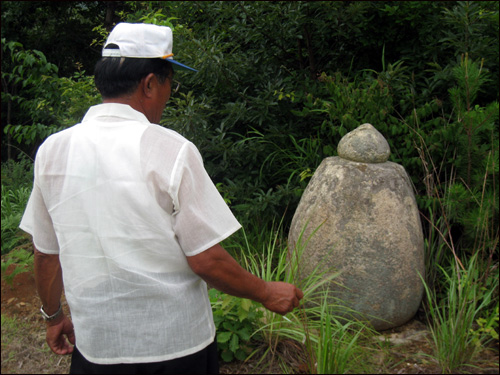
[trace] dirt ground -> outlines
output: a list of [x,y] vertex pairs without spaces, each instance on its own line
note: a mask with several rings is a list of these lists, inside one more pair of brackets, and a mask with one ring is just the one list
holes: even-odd
[[[59,356],[52,353],[45,342],[44,324],[39,312],[40,301],[37,295],[32,272],[25,272],[15,276],[11,285],[2,278],[1,285],[1,310],[2,320],[1,335],[1,374],[63,374],[69,372],[70,356]],[[385,342],[384,349],[369,356],[371,367],[377,369],[376,373],[411,374],[423,374],[442,373],[441,369],[431,357],[432,351],[432,343],[428,328],[416,318],[404,326],[381,333],[375,340]],[[483,348],[473,363],[474,367],[460,369],[456,373],[499,374],[499,354],[497,341],[495,348]],[[288,366],[296,373],[307,373],[307,366],[300,360],[302,348],[298,347],[297,343],[284,341],[275,350],[283,358],[287,358]],[[260,372],[255,359],[247,362],[221,363],[221,373],[226,374],[235,373],[248,374]],[[265,373],[283,373],[278,360],[271,359]],[[68,307],[63,299],[63,307],[68,314]],[[11,273],[13,265],[7,271],[7,275]]]

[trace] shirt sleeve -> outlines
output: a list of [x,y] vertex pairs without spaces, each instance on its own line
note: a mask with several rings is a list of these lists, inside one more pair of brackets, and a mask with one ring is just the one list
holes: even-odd
[[206,250],[225,239],[242,227],[230,210],[210,178],[204,167],[201,155],[195,146],[190,142],[186,142],[181,149],[172,172],[173,190],[172,194],[174,208],[173,217],[173,229],[184,252],[188,256],[193,256]]
[[47,209],[40,189],[36,182],[36,177],[35,182],[27,205],[19,227],[26,232],[32,235],[34,244],[37,250],[43,253],[50,254],[59,254],[59,247],[56,234],[53,225],[52,220]]

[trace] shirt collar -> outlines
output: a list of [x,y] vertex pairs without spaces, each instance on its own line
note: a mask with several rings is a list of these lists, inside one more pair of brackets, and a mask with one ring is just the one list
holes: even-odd
[[126,120],[130,120],[142,122],[149,122],[144,114],[134,109],[130,106],[125,104],[113,103],[104,103],[106,104],[101,104],[90,107],[83,119],[82,122],[90,121],[95,119],[99,117],[116,117],[121,118]]

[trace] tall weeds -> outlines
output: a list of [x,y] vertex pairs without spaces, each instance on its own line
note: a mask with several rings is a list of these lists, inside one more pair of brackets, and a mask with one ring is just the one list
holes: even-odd
[[480,282],[481,276],[477,262],[477,254],[469,260],[465,270],[452,266],[446,269],[438,265],[439,271],[444,278],[445,294],[438,296],[435,290],[431,290],[424,282],[427,299],[427,309],[430,329],[435,346],[435,356],[444,373],[452,373],[459,367],[470,363],[474,355],[481,345],[485,345],[493,339],[488,331],[480,331],[476,329],[478,320],[485,314],[489,319],[491,312],[487,310],[499,285],[498,274],[492,277],[493,283],[488,289],[484,288]]
[[2,255],[6,254],[21,243],[27,241],[20,234],[19,226],[24,210],[29,198],[31,191],[30,187],[20,187],[16,190],[7,189],[3,184],[1,187],[1,253]]

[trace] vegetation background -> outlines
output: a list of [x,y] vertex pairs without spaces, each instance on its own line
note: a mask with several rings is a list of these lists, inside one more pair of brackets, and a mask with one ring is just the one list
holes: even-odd
[[[52,133],[78,123],[89,107],[101,101],[93,85],[92,71],[108,32],[118,21],[143,22],[171,26],[175,33],[174,56],[200,71],[196,74],[176,73],[183,86],[167,105],[161,125],[177,130],[197,145],[204,158],[206,169],[246,230],[225,244],[241,263],[262,271],[260,264],[272,265],[262,276],[281,280],[287,277],[281,268],[286,252],[286,235],[295,209],[311,176],[324,157],[336,155],[336,146],[342,136],[363,123],[371,123],[386,137],[391,147],[391,160],[404,166],[413,181],[426,241],[426,296],[421,307],[434,341],[433,357],[443,372],[451,372],[472,361],[480,348],[498,343],[498,167],[499,23],[498,2],[466,1],[376,1],[322,2],[74,1],[1,1],[2,86],[2,225],[2,275],[10,263],[30,263],[21,250],[28,241],[17,228],[32,187],[32,162],[39,145]],[[290,340],[305,346],[307,372],[333,371],[329,364],[346,364],[336,371],[355,373],[353,345],[370,327],[347,326],[337,321],[330,307],[319,305],[306,316],[292,316],[294,330],[276,317],[263,317],[257,305],[212,292],[211,296],[219,329],[219,345],[224,360],[245,359],[252,351],[251,340],[277,343]],[[328,358],[326,337],[340,337],[324,329],[337,326],[350,337],[335,358]],[[318,328],[306,329],[315,313],[321,317]],[[265,355],[275,355],[277,346],[269,344]],[[281,368],[291,370],[284,361]]]

